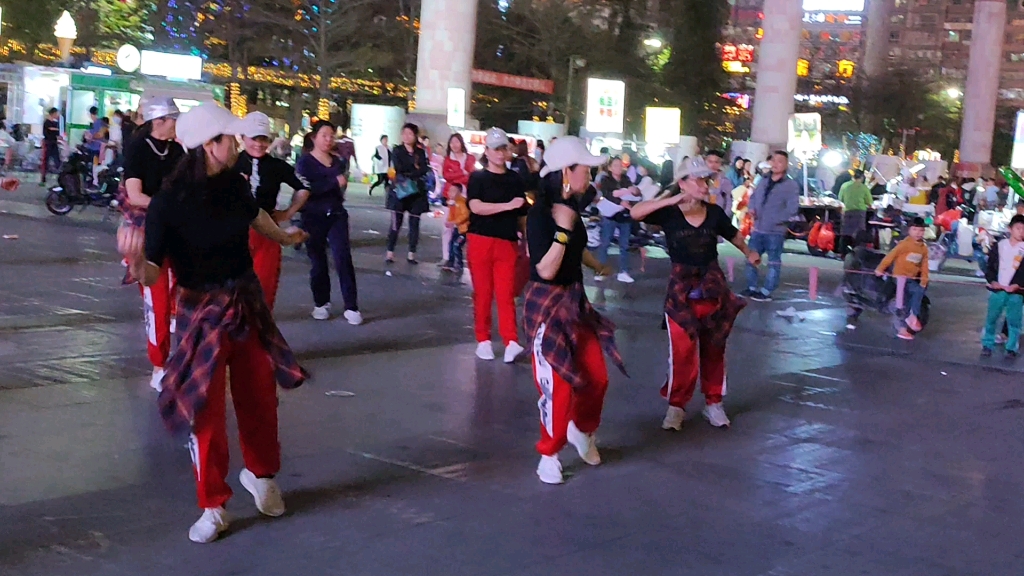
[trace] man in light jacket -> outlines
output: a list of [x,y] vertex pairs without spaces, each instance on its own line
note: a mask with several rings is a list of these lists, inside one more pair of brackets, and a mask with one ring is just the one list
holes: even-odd
[[769,176],[761,180],[750,199],[748,212],[753,218],[753,230],[748,245],[751,251],[759,255],[767,254],[768,270],[763,289],[758,287],[760,283],[758,267],[748,263],[746,271],[748,289],[743,294],[754,301],[771,301],[771,295],[779,285],[782,265],[781,256],[789,222],[799,211],[800,185],[787,175],[789,160],[788,153],[780,150],[773,153],[770,161],[771,171]]

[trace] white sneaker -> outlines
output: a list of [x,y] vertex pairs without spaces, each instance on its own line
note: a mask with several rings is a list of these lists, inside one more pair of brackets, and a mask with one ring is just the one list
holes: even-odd
[[344,313],[344,317],[350,325],[357,326],[363,324],[363,317],[359,311],[351,310],[346,310]]
[[572,420],[569,422],[567,430],[567,441],[574,446],[583,461],[592,466],[597,466],[602,462],[596,446],[595,434],[586,434],[580,431]]
[[629,284],[636,282],[627,272],[620,272],[617,276],[617,282]]
[[667,430],[672,430],[681,431],[686,414],[684,409],[673,406],[669,406],[665,417],[662,424],[662,429]]
[[479,359],[486,360],[490,361],[495,359],[495,357],[492,345],[490,341],[485,341],[483,342],[479,342],[476,351],[476,355]]
[[323,306],[315,307],[312,312],[312,317],[317,320],[326,320],[330,319],[331,304],[329,302]]
[[536,472],[542,482],[548,484],[563,484],[563,480],[561,464],[557,456],[541,456]]
[[504,363],[509,364],[514,363],[516,359],[525,349],[517,342],[514,341],[507,344],[504,354]]
[[239,475],[239,479],[243,487],[254,497],[255,503],[259,511],[266,516],[277,517],[285,514],[285,507],[280,490],[274,479],[265,479],[257,478],[249,469],[243,469]]
[[594,277],[594,281],[597,282],[602,282],[605,280],[605,276],[603,275],[595,275]]
[[852,323],[848,323],[847,325],[846,323],[846,329],[852,331],[856,330],[857,327],[858,326]]
[[712,426],[720,428],[729,427],[730,425],[730,421],[725,413],[721,403],[706,405],[703,411],[703,415],[709,422]]
[[162,392],[162,380],[165,374],[165,370],[162,368],[154,368],[151,378],[150,384],[151,388],[158,392]]
[[192,525],[189,531],[189,539],[194,542],[199,543],[209,543],[215,541],[221,532],[227,530],[230,519],[223,507],[205,509],[202,516]]

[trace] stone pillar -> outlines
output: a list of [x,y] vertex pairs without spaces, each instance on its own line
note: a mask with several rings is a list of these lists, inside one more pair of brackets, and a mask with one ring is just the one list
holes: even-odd
[[887,68],[889,44],[890,15],[894,0],[869,0],[867,19],[866,42],[863,60],[863,69],[865,77],[872,78],[885,73]]
[[465,90],[467,111],[471,92],[471,73],[474,56],[478,0],[422,0],[416,81],[416,115],[447,115],[448,88],[461,88]]
[[757,75],[753,109],[751,140],[775,148],[784,148],[788,137],[788,120],[794,109],[794,98],[797,81],[797,63],[801,38],[803,13],[801,0],[766,0],[764,6],[763,37],[761,41],[757,61]]
[[963,118],[960,147],[960,163],[984,166],[990,164],[1001,67],[1003,56],[1002,52],[1007,14],[1007,0],[976,0],[975,4],[967,79],[964,92]]

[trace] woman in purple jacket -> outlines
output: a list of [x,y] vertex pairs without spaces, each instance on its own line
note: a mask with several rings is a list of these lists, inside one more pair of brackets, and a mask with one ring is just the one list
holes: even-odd
[[310,235],[306,245],[311,264],[310,283],[314,301],[313,318],[319,320],[330,319],[331,287],[326,249],[330,247],[339,279],[345,308],[344,317],[352,325],[362,324],[362,317],[357,305],[357,287],[351,251],[348,213],[344,206],[344,193],[348,183],[346,161],[333,154],[336,128],[331,122],[321,121],[314,124],[310,133],[312,146],[304,152],[296,164],[296,173],[309,183],[310,196],[302,210],[302,228]]

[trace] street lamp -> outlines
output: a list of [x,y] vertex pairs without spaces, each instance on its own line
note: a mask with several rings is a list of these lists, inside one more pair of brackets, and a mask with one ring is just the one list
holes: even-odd
[[956,87],[950,87],[944,91],[948,97],[952,99],[959,99],[962,94],[960,90]]
[[583,68],[587,65],[587,61],[578,55],[574,55],[569,57],[569,64],[567,84],[566,105],[565,109],[566,123],[566,132],[568,133],[570,129],[571,116],[572,98],[573,79],[575,70]]
[[62,59],[65,63],[69,60],[72,46],[77,36],[77,27],[72,17],[66,9],[57,21],[54,29]]
[[643,43],[646,47],[651,48],[657,50],[662,48],[663,44],[662,40],[656,37],[651,37],[653,38],[648,38],[643,41]]

